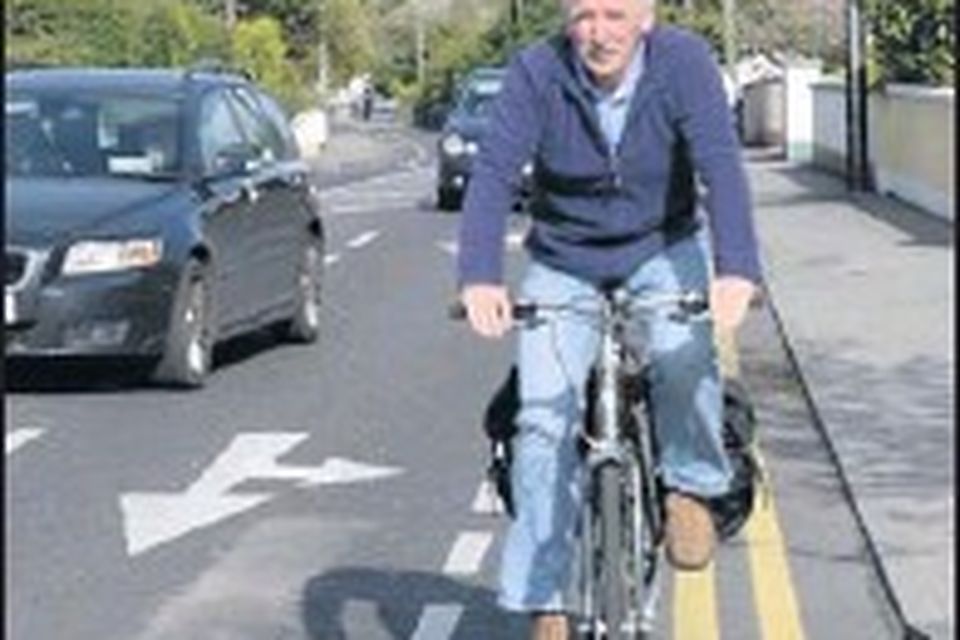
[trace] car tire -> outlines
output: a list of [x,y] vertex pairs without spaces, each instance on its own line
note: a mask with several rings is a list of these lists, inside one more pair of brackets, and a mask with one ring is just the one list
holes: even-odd
[[207,268],[197,260],[190,260],[184,269],[168,328],[163,355],[152,375],[154,383],[181,388],[199,388],[203,386],[212,368],[212,356],[215,339],[213,307]]
[[463,194],[455,189],[439,188],[437,192],[437,202],[439,210],[448,211],[458,211],[462,206]]
[[321,241],[313,240],[305,245],[298,268],[295,296],[296,302],[294,315],[279,325],[279,337],[286,341],[304,344],[315,342],[319,335],[320,313],[323,267],[323,246]]

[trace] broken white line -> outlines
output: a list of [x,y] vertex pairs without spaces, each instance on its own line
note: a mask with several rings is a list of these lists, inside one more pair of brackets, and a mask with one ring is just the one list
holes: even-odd
[[463,532],[457,538],[445,564],[443,572],[449,575],[468,575],[478,573],[485,555],[493,539],[493,534],[486,532]]
[[336,254],[330,254],[325,256],[324,261],[324,265],[332,265],[337,263],[340,259],[340,255]]
[[348,242],[347,246],[352,249],[359,249],[371,243],[380,235],[380,231],[368,231],[357,236]]

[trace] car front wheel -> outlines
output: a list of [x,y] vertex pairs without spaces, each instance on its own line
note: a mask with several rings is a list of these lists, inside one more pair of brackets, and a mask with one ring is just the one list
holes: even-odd
[[439,188],[437,192],[437,198],[438,208],[444,211],[454,211],[459,210],[462,206],[463,194],[456,189],[446,188]]
[[174,303],[163,355],[153,374],[153,382],[184,388],[197,388],[202,387],[211,370],[213,346],[215,341],[210,290],[207,271],[199,261],[191,260],[185,268],[178,295]]

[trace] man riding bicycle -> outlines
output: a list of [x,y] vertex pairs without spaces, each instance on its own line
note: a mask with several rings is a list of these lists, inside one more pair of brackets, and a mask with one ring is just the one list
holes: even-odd
[[[459,254],[460,299],[473,329],[483,337],[501,337],[512,327],[511,299],[502,280],[503,245],[506,223],[525,162],[534,162],[532,225],[525,244],[531,258],[520,292],[523,299],[551,303],[597,299],[609,288],[622,287],[636,293],[697,290],[708,292],[714,323],[681,323],[662,313],[644,322],[641,329],[652,365],[651,396],[667,494],[667,557],[676,568],[695,571],[710,563],[716,536],[705,499],[726,492],[731,472],[721,442],[722,394],[712,330],[734,330],[742,321],[761,274],[751,216],[750,194],[721,76],[705,40],[685,30],[654,24],[654,0],[561,0],[566,22],[564,33],[525,48],[513,57],[478,155],[464,205]],[[519,332],[520,405],[512,481],[516,512],[507,535],[502,557],[499,603],[506,609],[534,613],[534,639],[566,638],[564,593],[570,578],[580,496],[581,463],[576,447],[584,410],[584,384],[597,351],[597,328],[573,315]],[[706,213],[698,207],[697,177],[706,188]]]

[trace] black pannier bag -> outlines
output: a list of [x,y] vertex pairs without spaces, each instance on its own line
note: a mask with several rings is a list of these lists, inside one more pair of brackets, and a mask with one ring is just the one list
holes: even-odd
[[[752,511],[756,484],[759,476],[759,469],[753,450],[756,428],[756,420],[753,406],[742,383],[737,380],[724,380],[724,408],[723,441],[733,472],[730,489],[726,494],[708,500],[720,538],[727,538],[735,534],[744,524]],[[517,433],[516,416],[520,408],[518,370],[514,365],[487,405],[483,423],[485,433],[490,443],[491,458],[486,472],[509,516],[514,517],[514,508],[509,471],[513,460],[512,440]]]
[[517,366],[512,366],[507,377],[494,394],[485,411],[483,426],[490,443],[491,456],[487,471],[487,475],[510,517],[514,517],[514,507],[510,479],[510,469],[513,457],[512,440],[518,429],[515,420],[520,407],[519,392],[519,382]]
[[757,423],[753,405],[743,383],[737,379],[725,379],[723,383],[724,390],[723,399],[724,406],[722,435],[724,447],[732,469],[732,475],[728,491],[721,496],[711,498],[709,502],[718,536],[722,539],[729,538],[739,531],[752,513],[757,483],[761,480],[760,469],[755,453],[755,444]]

